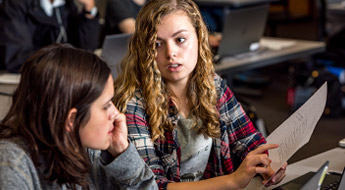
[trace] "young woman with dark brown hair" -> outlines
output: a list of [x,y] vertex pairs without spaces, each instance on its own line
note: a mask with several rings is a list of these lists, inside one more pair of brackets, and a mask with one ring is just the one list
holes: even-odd
[[47,189],[51,190],[58,189],[151,189],[157,188],[152,172],[144,163],[133,146],[127,141],[127,127],[124,115],[119,112],[112,102],[114,93],[113,80],[110,74],[110,70],[105,63],[92,53],[65,45],[54,44],[50,46],[43,48],[30,57],[23,66],[20,83],[13,96],[13,102],[8,113],[3,120],[0,126],[0,189]]

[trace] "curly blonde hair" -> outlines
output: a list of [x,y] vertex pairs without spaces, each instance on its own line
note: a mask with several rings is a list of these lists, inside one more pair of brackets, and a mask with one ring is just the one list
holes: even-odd
[[[155,60],[157,53],[155,43],[157,39],[157,27],[164,16],[177,11],[183,11],[188,15],[196,31],[198,40],[198,61],[190,79],[187,95],[191,109],[191,113],[195,119],[193,128],[197,133],[201,133],[211,137],[219,137],[220,133],[219,124],[219,114],[217,108],[217,94],[214,82],[214,77],[215,73],[212,61],[212,55],[208,41],[208,31],[203,21],[197,5],[191,0],[151,0],[142,8],[137,17],[135,32],[130,41],[127,54],[121,64],[121,73],[114,83],[115,85],[115,104],[123,113],[126,109],[127,102],[133,97],[135,90],[140,88],[145,101],[145,109],[149,119],[152,140],[165,139],[164,134],[164,130],[172,130],[175,126],[167,119],[169,111],[169,92],[159,70]],[[203,125],[199,126],[196,117],[202,121]]]

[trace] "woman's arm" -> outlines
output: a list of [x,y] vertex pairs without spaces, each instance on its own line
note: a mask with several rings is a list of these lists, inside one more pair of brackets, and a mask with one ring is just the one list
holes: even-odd
[[[160,189],[166,189],[167,183],[173,181],[177,180],[175,175],[177,172],[176,170],[177,154],[174,143],[170,135],[165,138],[171,139],[169,145],[165,144],[166,148],[170,150],[160,151],[155,149],[153,142],[152,142],[148,124],[148,121],[146,121],[146,114],[142,103],[138,99],[135,101],[131,101],[127,104],[126,117],[127,124],[128,128],[128,136],[130,140],[135,146],[140,156],[151,169],[155,175],[155,179]],[[168,169],[170,172],[168,175],[166,172]],[[160,154],[158,157],[157,153]]]
[[[117,189],[114,187],[120,187],[120,189],[158,189],[153,173],[149,167],[145,163],[141,158],[135,148],[131,143],[128,143],[127,136],[127,128],[125,115],[120,113],[116,108],[114,119],[114,128],[112,132],[112,137],[111,141],[110,146],[107,151],[102,151],[100,157],[91,154],[91,159],[96,159],[96,162],[98,165],[95,165],[96,179],[94,183],[98,185],[100,189]],[[98,168],[99,164],[100,168]]]
[[160,189],[236,189],[243,188],[254,177],[256,173],[264,173],[268,172],[268,169],[264,167],[258,167],[258,165],[268,165],[270,161],[269,161],[268,156],[264,152],[271,148],[275,148],[277,145],[265,145],[250,153],[242,163],[239,169],[235,172],[231,174],[195,182],[175,182],[180,181],[179,170],[177,162],[179,152],[170,133],[166,133],[166,140],[162,142],[159,141],[154,145],[151,139],[148,122],[145,118],[147,118],[143,105],[138,99],[130,101],[127,105],[126,116],[129,136],[131,140],[136,147],[140,155],[149,167],[151,168],[155,175],[155,177]]
[[[229,137],[228,139],[230,146],[230,150],[232,150],[234,155],[237,155],[237,160],[241,161],[247,156],[250,151],[252,151],[261,145],[266,143],[265,139],[257,129],[255,129],[253,124],[250,120],[241,106],[237,101],[233,93],[219,76],[217,76],[216,81],[218,80],[218,84],[217,88],[220,93],[220,99],[219,103],[221,118],[222,121],[228,125],[224,126],[227,131]],[[285,175],[286,165],[284,165],[280,171],[266,184],[267,186],[278,183],[283,179]],[[266,183],[267,181],[274,173],[269,164],[267,168],[269,171],[263,175],[264,179],[263,183]],[[264,152],[267,154],[269,152]]]
[[234,172],[230,174],[200,181],[193,182],[171,183],[168,184],[168,190],[177,189],[182,190],[186,189],[187,190],[189,189],[206,190],[210,189],[215,190],[223,190],[241,189],[247,186],[252,178],[258,173],[262,174],[266,174],[270,170],[264,166],[269,166],[270,162],[269,157],[265,153],[267,150],[277,148],[277,144],[266,144],[268,145],[263,145],[252,151],[251,151],[243,161],[238,169]]
[[92,179],[97,186],[101,189],[107,190],[108,189],[118,189],[116,188],[125,189],[147,189],[154,190],[159,189],[154,178],[154,174],[141,158],[132,143],[130,143],[127,149],[115,158],[107,151],[102,151],[100,158],[97,162],[98,163],[95,170],[96,174],[96,180]]
[[216,76],[215,81],[217,89],[219,96],[218,100],[218,104],[220,115],[221,127],[223,131],[226,131],[227,137],[226,139],[220,139],[223,141],[228,143],[232,152],[236,157],[239,161],[243,160],[249,152],[255,149],[261,145],[266,143],[265,138],[261,134],[255,127],[243,109],[240,104],[236,99],[233,93],[225,83],[219,76]]
[[106,17],[105,15],[106,23],[110,26],[108,26],[111,31],[107,31],[107,33],[115,33],[117,28],[123,33],[133,33],[135,28],[135,22],[136,14],[137,14],[135,10],[132,6],[133,6],[131,0],[108,0],[107,2],[107,6]]

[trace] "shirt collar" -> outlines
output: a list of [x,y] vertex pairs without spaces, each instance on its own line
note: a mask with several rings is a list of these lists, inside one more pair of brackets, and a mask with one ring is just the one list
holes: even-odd
[[40,3],[41,7],[48,16],[52,16],[53,12],[53,9],[57,7],[65,5],[65,0],[54,0],[53,4],[52,2],[51,4],[50,0],[40,0]]

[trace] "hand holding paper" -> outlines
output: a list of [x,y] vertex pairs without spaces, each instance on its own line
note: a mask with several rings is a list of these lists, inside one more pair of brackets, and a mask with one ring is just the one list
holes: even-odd
[[272,159],[271,167],[276,171],[299,149],[309,141],[311,136],[318,121],[322,115],[326,104],[327,90],[327,83],[324,83],[316,93],[302,106],[296,111],[275,130],[267,137],[267,144],[279,144],[278,148],[269,151],[270,159]]
[[[272,160],[271,165],[272,169],[276,172],[269,178],[271,179],[265,180],[265,185],[270,185],[274,183],[272,180],[278,175],[281,167],[283,166],[283,172],[284,170],[284,165],[291,156],[299,149],[309,141],[311,136],[318,121],[322,115],[326,104],[327,94],[327,83],[324,83],[314,95],[302,106],[297,110],[286,120],[267,137],[267,144],[279,144],[278,148],[269,150],[269,158]],[[244,189],[257,189],[259,184],[255,180],[251,180],[253,181]]]
[[268,186],[274,185],[280,183],[282,181],[286,174],[285,174],[287,166],[287,162],[285,163],[284,163],[282,167],[280,167],[275,173],[273,170],[270,165],[269,168],[270,168],[272,173],[271,174],[270,176],[263,176],[264,178],[263,184],[267,187]]

